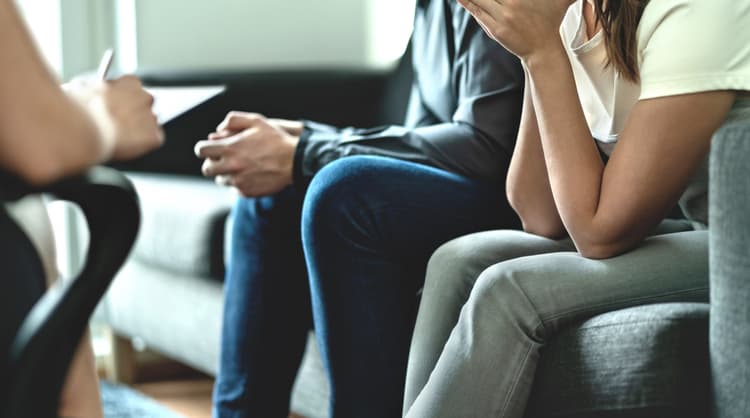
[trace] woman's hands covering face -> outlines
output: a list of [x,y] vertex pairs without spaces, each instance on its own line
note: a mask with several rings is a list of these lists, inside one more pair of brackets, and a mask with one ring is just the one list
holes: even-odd
[[569,7],[576,0],[457,0],[461,5],[475,18],[488,35],[522,60],[526,60],[535,53],[542,52],[551,47],[559,47],[560,43],[559,28],[563,18]]

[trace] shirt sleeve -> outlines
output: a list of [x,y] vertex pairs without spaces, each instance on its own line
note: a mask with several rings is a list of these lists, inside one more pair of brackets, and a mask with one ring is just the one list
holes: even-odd
[[650,2],[644,11],[639,28],[638,37],[641,85],[641,99],[719,90],[750,90],[750,2],[735,0],[663,0]]
[[[455,16],[452,34],[454,38],[455,52],[441,42],[432,42],[427,47],[435,49],[431,56],[442,56],[452,53],[453,79],[444,81],[452,84],[453,97],[449,98],[453,107],[452,117],[443,120],[431,114],[420,93],[416,76],[412,91],[409,108],[410,120],[416,124],[404,126],[387,126],[369,129],[339,129],[307,121],[295,156],[294,171],[295,183],[309,182],[310,178],[325,165],[339,158],[352,155],[377,155],[430,165],[473,178],[495,181],[503,181],[517,133],[523,96],[523,71],[517,58],[488,38],[469,15]],[[414,61],[415,72],[429,71],[435,63]]]

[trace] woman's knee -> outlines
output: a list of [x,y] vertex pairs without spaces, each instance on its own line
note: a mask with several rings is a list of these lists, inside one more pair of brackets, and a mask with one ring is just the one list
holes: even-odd
[[480,274],[491,266],[519,257],[557,250],[561,250],[561,245],[555,242],[520,231],[508,230],[497,230],[476,233],[460,237],[447,242],[438,248],[429,259],[424,294],[441,292],[446,293],[459,292],[467,296]]
[[529,282],[536,280],[536,270],[532,264],[513,260],[496,264],[484,270],[478,278],[471,292],[465,308],[466,314],[470,316],[472,321],[494,327],[506,326],[522,332],[525,337],[537,343],[543,343],[546,338],[546,331],[538,310],[532,302],[534,296],[529,294]]

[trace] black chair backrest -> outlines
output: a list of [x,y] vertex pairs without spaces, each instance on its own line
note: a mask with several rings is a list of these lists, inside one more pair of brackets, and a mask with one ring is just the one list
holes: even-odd
[[96,167],[80,176],[69,178],[43,188],[30,187],[9,173],[0,173],[0,201],[15,200],[27,194],[48,193],[79,205],[87,222],[90,239],[85,263],[78,277],[64,283],[59,281],[36,303],[21,325],[12,345],[6,376],[0,387],[0,416],[18,418],[29,417],[40,418],[57,416],[60,392],[66,376],[69,364],[87,326],[90,316],[132,248],[140,222],[140,214],[137,196],[132,185],[124,175],[110,168]]

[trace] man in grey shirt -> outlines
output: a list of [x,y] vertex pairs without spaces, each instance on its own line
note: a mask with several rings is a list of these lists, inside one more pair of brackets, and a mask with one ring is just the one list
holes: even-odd
[[487,37],[471,16],[451,0],[418,1],[411,43],[414,77],[405,125],[371,129],[337,128],[316,123],[268,119],[258,114],[231,112],[208,140],[197,143],[196,154],[205,159],[203,173],[237,189],[244,195],[235,206],[226,288],[220,367],[214,393],[215,417],[287,417],[290,391],[304,350],[307,332],[314,325],[331,385],[331,415],[337,417],[400,417],[407,356],[420,289],[429,255],[442,243],[457,236],[481,230],[517,227],[517,219],[505,200],[504,182],[517,131],[523,94],[523,71],[518,60]]

